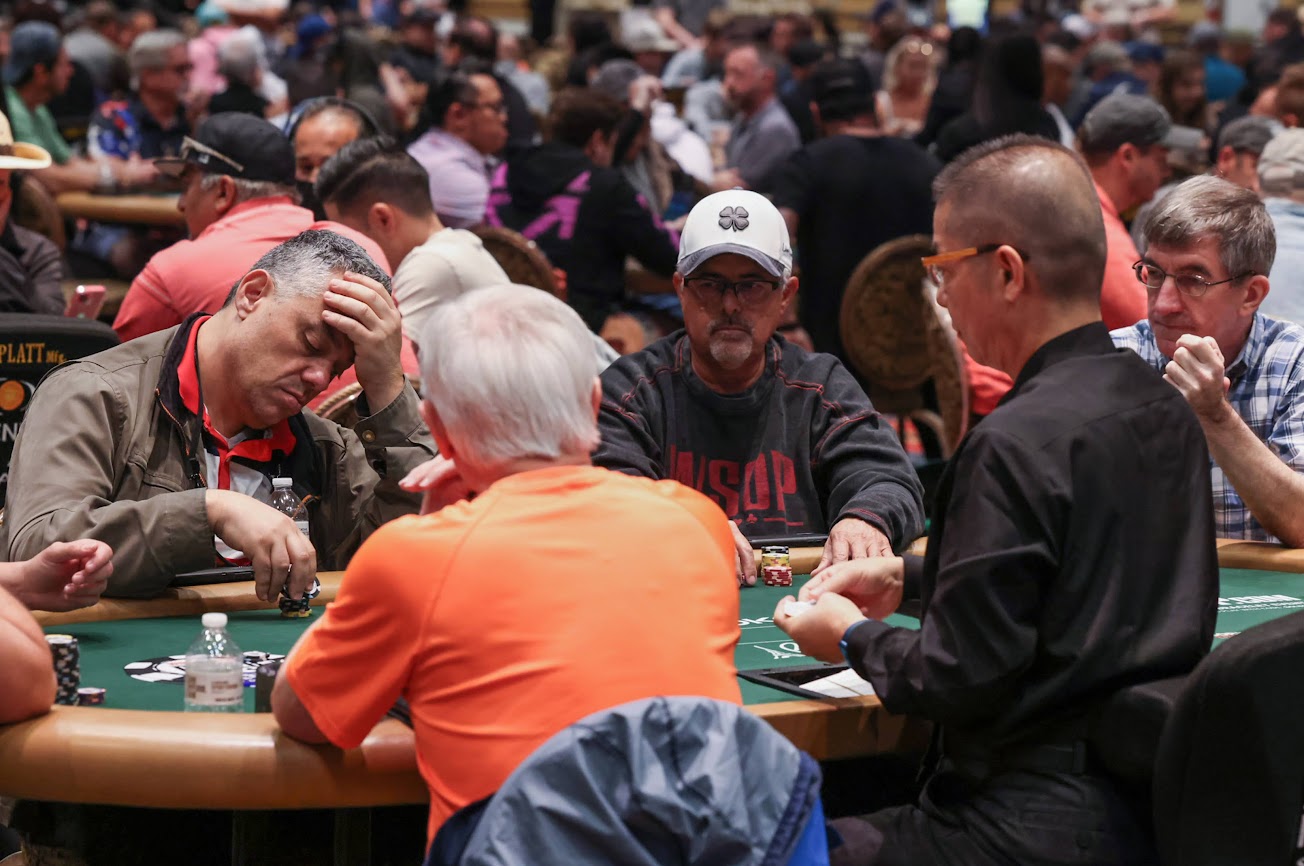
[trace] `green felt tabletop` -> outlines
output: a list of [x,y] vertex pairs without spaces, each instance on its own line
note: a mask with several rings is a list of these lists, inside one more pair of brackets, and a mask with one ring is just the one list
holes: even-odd
[[[149,682],[133,678],[124,669],[128,664],[164,658],[162,676],[167,675],[166,658],[183,655],[201,629],[198,616],[128,620],[47,627],[47,633],[67,633],[78,637],[82,685],[104,687],[107,691],[105,707],[158,710],[182,710],[183,700],[182,680]],[[1304,608],[1304,574],[1237,569],[1222,569],[1216,643],[1253,626]],[[757,586],[740,590],[740,639],[734,658],[740,671],[813,664],[771,621],[773,610],[783,595],[795,594],[808,577],[797,576],[791,588]],[[285,655],[309,623],[322,614],[317,608],[312,619],[282,619],[278,610],[230,612],[228,629],[241,649]],[[797,700],[795,696],[740,679],[744,703],[751,704]],[[896,615],[887,620],[893,624],[917,628],[917,620]],[[253,711],[253,688],[247,688],[246,710]]]

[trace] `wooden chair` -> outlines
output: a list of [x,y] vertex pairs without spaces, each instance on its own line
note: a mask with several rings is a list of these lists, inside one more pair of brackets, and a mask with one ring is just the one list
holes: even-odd
[[957,341],[947,322],[941,318],[920,258],[933,251],[930,237],[915,234],[884,243],[868,255],[854,271],[848,283],[841,308],[840,329],[847,361],[865,384],[877,410],[903,417],[931,430],[939,440],[942,458],[950,458],[967,428],[969,414],[968,383]]
[[323,419],[331,421],[343,427],[352,428],[360,418],[355,404],[358,397],[362,392],[362,387],[360,383],[354,382],[327,397],[316,410],[316,414]]
[[514,230],[482,224],[471,228],[472,232],[478,236],[489,253],[499,264],[512,282],[536,287],[564,300],[566,295],[559,285],[551,263],[535,243]]

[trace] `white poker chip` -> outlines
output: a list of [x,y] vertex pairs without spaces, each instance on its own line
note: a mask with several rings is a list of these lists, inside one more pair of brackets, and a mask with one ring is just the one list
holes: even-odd
[[784,614],[790,617],[794,617],[806,612],[814,607],[814,603],[807,601],[790,601],[785,604]]

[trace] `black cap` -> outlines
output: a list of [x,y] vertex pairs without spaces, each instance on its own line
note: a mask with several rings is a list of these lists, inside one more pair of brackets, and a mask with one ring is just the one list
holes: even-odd
[[863,112],[872,111],[874,90],[869,72],[862,62],[855,59],[835,58],[822,61],[816,64],[808,81],[809,93],[825,119],[848,119]]
[[262,118],[239,112],[224,112],[209,116],[192,135],[185,138],[179,156],[156,159],[155,163],[165,174],[178,175],[189,163],[210,174],[224,174],[235,178],[292,185],[295,180],[295,158],[292,144],[278,128]]

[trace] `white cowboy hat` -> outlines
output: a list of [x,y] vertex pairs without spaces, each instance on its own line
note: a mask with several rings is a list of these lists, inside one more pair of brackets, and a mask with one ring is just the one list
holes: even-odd
[[46,150],[36,145],[14,142],[10,123],[6,115],[0,114],[0,169],[12,170],[41,169],[51,165],[53,159]]

